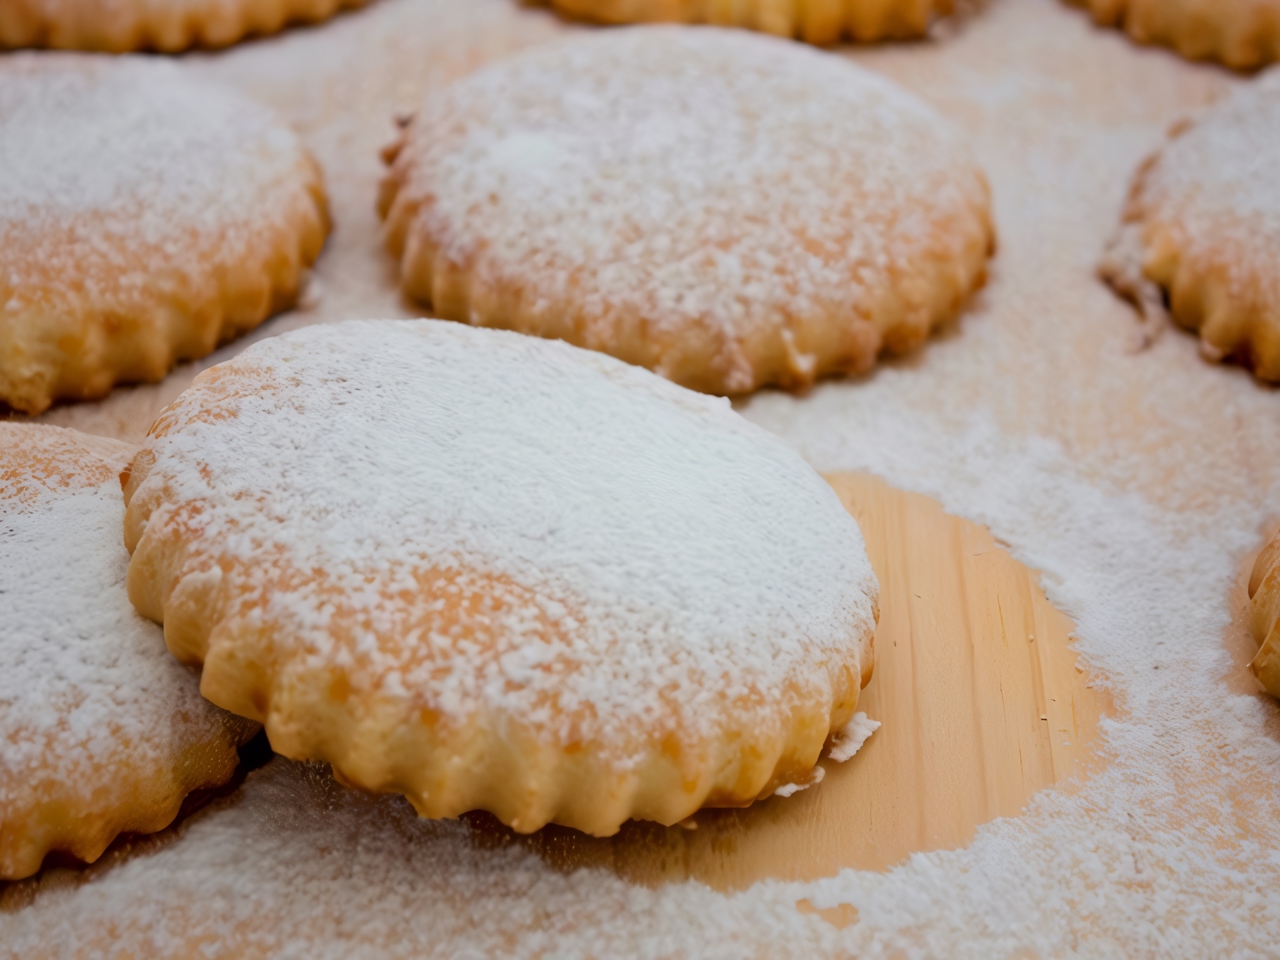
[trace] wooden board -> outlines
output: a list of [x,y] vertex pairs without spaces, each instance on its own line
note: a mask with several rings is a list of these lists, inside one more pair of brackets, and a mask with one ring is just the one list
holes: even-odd
[[[1098,721],[1111,704],[1105,693],[1093,687],[1070,646],[1072,623],[1046,600],[1034,574],[1004,551],[984,528],[946,513],[930,498],[897,490],[868,474],[842,474],[828,478],[862,528],[882,589],[874,675],[858,707],[883,724],[854,758],[843,765],[827,761],[823,783],[789,798],[773,798],[742,810],[702,811],[693,830],[631,822],[616,837],[600,840],[555,827],[518,840],[558,867],[606,866],[635,881],[649,884],[693,878],[720,889],[740,889],[763,877],[800,880],[829,876],[846,867],[884,869],[915,852],[965,845],[977,826],[999,816],[1016,816],[1033,793],[1052,784],[1084,778],[1098,763]],[[474,816],[495,845],[511,841],[507,832],[492,817]]]

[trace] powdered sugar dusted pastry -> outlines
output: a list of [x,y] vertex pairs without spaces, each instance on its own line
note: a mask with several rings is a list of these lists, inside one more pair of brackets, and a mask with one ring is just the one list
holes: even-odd
[[176,361],[204,356],[219,344],[248,330],[295,299],[305,267],[317,257],[328,228],[319,171],[296,137],[264,108],[229,90],[200,81],[165,61],[64,54],[16,54],[0,60],[0,327],[0,402],[36,414],[55,400],[101,397],[117,382],[161,379]]
[[885,80],[831,56],[771,38],[711,28],[639,27],[571,38],[484,69],[431,96],[388,154],[391,164],[381,200],[387,246],[399,260],[405,290],[442,317],[563,339],[650,368],[685,386],[716,393],[744,393],[766,384],[802,386],[825,374],[867,370],[881,350],[904,351],[921,344],[934,326],[956,315],[965,296],[982,282],[992,239],[986,182],[967,148],[932,110]]
[[361,6],[368,0],[5,0],[0,5],[0,47],[45,47],[120,53],[147,49],[173,53],[193,47],[223,47],[248,36],[275,33],[291,22],[315,22],[326,19],[342,9]]
[[743,27],[818,44],[831,44],[847,38],[863,42],[924,36],[933,20],[952,11],[953,0],[821,0],[802,3],[779,3],[772,0],[547,0],[555,9],[569,16],[616,24],[663,21]]
[[120,538],[124,511],[118,477],[135,448],[51,427],[0,423],[0,728],[0,878],[19,878],[35,873],[47,853],[57,849],[92,862],[120,832],[154,832],[171,822],[189,791],[225,782],[235,770],[238,746],[254,727],[201,699],[195,677],[166,654],[160,630],[132,610],[125,589],[128,555]]
[[1248,590],[1251,601],[1251,629],[1261,649],[1249,667],[1268,692],[1280,698],[1280,531],[1278,531],[1256,560],[1251,576]]
[[878,588],[857,527],[827,484],[790,449],[736,415],[725,401],[695,395],[637,368],[559,343],[437,321],[371,321],[312,327],[264,341],[205,373],[157,421],[133,465],[125,490],[130,596],[141,613],[163,622],[169,649],[182,660],[204,663],[201,690],[212,702],[264,723],[274,749],[290,757],[328,760],[343,780],[371,790],[404,792],[424,816],[443,817],[482,807],[522,832],[553,821],[605,836],[631,816],[675,823],[704,805],[744,805],[810,773],[830,732],[848,722],[869,672]]
[[1251,365],[1259,379],[1280,382],[1280,193],[1280,73],[1272,74],[1245,88],[1199,117],[1175,126],[1166,145],[1140,168],[1129,196],[1122,223],[1101,266],[1102,275],[1139,305],[1151,329],[1169,313],[1182,326],[1200,333],[1202,352],[1210,359],[1236,358]]
[[1171,46],[1188,59],[1214,59],[1237,69],[1251,69],[1273,62],[1280,56],[1280,0],[1070,0],[1077,5],[1087,7],[1098,24],[1121,27],[1137,42]]

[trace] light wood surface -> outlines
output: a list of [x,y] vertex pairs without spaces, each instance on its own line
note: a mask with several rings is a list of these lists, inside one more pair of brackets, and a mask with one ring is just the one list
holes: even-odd
[[[957,326],[919,352],[866,378],[827,384],[797,398],[765,395],[739,408],[824,468],[856,468],[884,460],[864,453],[875,432],[858,428],[892,408],[911,406],[943,436],[978,428],[1027,439],[1029,460],[1050,445],[1109,496],[1130,493],[1178,518],[1204,515],[1205,561],[1186,564],[1178,588],[1221,598],[1216,544],[1260,543],[1274,529],[1280,458],[1274,391],[1259,387],[1243,370],[1205,365],[1191,338],[1171,330],[1145,352],[1130,352],[1135,316],[1093,274],[1136,167],[1176,119],[1248,79],[1132,44],[1055,0],[992,0],[945,24],[932,41],[838,51],[916,92],[966,131],[992,181],[1001,243],[989,284]],[[524,843],[557,867],[597,863],[650,885],[687,876],[735,890],[759,876],[818,877],[847,865],[883,868],[915,850],[963,846],[982,822],[1019,813],[1029,795],[1055,781],[1065,786],[1099,765],[1097,719],[1107,703],[1076,670],[1067,623],[1045,601],[1034,573],[1016,564],[982,529],[865,476],[832,478],[860,518],[884,589],[877,671],[860,707],[885,724],[857,756],[806,793],[739,811],[703,812],[690,832],[633,824],[609,842],[551,830],[527,839],[493,831],[493,844]],[[1009,906],[1025,955],[1171,955],[1132,948],[1175,927],[1225,939],[1239,890],[1264,905],[1274,872],[1258,849],[1273,841],[1275,767],[1242,750],[1243,735],[1213,713],[1239,693],[1263,697],[1245,666],[1257,649],[1239,617],[1251,556],[1232,597],[1237,618],[1225,638],[1233,663],[1227,678],[1169,670],[1176,709],[1163,711],[1170,697],[1134,697],[1150,659],[1163,649],[1191,655],[1183,634],[1197,631],[1197,670],[1226,672],[1219,610],[1192,624],[1163,624],[1175,644],[1129,623],[1124,642],[1143,653],[1130,661],[1107,630],[1126,600],[1086,595],[1076,568],[1072,608],[1087,618],[1091,658],[1108,663],[1127,726],[1152,725],[1141,752],[1106,757],[1124,793],[1090,798],[1066,825],[1111,847],[1098,870],[1060,871],[1058,859],[1008,873],[1040,880],[1035,905]],[[308,323],[420,313],[399,296],[394,266],[381,247],[374,200],[382,171],[376,152],[394,133],[393,114],[416,107],[424,93],[503,55],[580,28],[503,0],[381,0],[360,14],[183,64],[267,101],[300,130],[325,169],[337,224],[304,306],[158,384],[122,388],[100,403],[56,407],[43,420],[133,441],[200,370],[259,340]],[[542,915],[535,895],[467,892],[457,899],[482,903],[485,926],[517,933]],[[798,908],[898,948],[885,919],[813,895]],[[1004,526],[1024,556],[1058,539],[1053,520]],[[972,938],[955,936],[956,954],[1024,955],[998,948],[986,915],[974,917]],[[920,439],[887,459],[894,477],[921,477],[929,463]],[[1025,818],[1017,856],[1054,842],[1039,812]],[[282,872],[277,898],[261,909],[282,924],[302,879]],[[1255,540],[1241,539],[1223,504],[1252,508],[1260,524]],[[1202,869],[1209,834],[1237,880],[1214,887],[1218,874]],[[962,892],[967,880],[917,890],[929,908]],[[345,891],[315,909],[350,921],[355,902]],[[1138,568],[1128,586],[1135,596],[1162,587]],[[178,831],[144,843],[183,846]],[[1264,932],[1274,919],[1255,910],[1250,921]],[[1116,834],[1125,817],[1136,856]],[[104,861],[93,876],[118,876],[118,865]],[[1183,731],[1193,728],[1206,747],[1193,750]],[[1280,743],[1280,713],[1264,734]],[[441,954],[470,941],[442,938]],[[1080,896],[1092,897],[1099,910],[1079,910]],[[972,504],[971,488],[948,502]],[[217,917],[218,903],[191,905]]]
[[[1099,762],[1098,720],[1109,707],[1108,695],[1094,688],[1070,646],[1072,623],[1046,600],[1034,574],[1004,551],[984,528],[946,513],[931,498],[894,489],[871,475],[851,473],[828,478],[862,528],[881,587],[881,616],[876,637],[876,670],[858,708],[883,724],[853,759],[841,765],[827,761],[822,783],[789,798],[773,798],[746,809],[702,811],[693,830],[630,822],[616,837],[600,840],[555,827],[518,840],[558,867],[606,866],[635,881],[649,884],[693,878],[720,889],[741,889],[762,878],[797,880],[832,876],[845,866],[883,870],[914,852],[963,846],[979,825],[1001,816],[1016,816],[1033,793],[1051,784],[1082,780]],[[505,832],[491,817],[472,816],[497,845],[505,841]]]

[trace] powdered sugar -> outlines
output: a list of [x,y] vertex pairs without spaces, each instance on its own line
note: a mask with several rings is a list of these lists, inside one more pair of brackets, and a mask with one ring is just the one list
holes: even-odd
[[[1074,618],[1090,672],[1108,679],[1121,711],[1107,726],[1111,767],[1082,790],[1046,790],[1022,816],[987,824],[965,850],[920,854],[884,873],[849,871],[810,883],[767,882],[730,896],[697,884],[639,887],[606,870],[571,871],[460,823],[420,822],[402,799],[347,792],[317,771],[275,761],[223,807],[201,817],[166,849],[90,872],[87,883],[37,891],[30,905],[0,915],[0,952],[26,957],[208,953],[316,957],[545,956],[726,957],[1269,957],[1280,942],[1277,711],[1272,700],[1238,693],[1220,679],[1234,667],[1221,642],[1231,618],[1226,596],[1247,553],[1274,529],[1280,495],[1278,398],[1241,371],[1203,364],[1190,337],[1172,334],[1138,356],[1123,352],[1133,312],[1092,275],[1138,162],[1163,142],[1166,124],[1242,81],[1220,68],[1191,66],[1163,50],[1144,50],[1054,0],[1006,0],[989,5],[946,42],[856,50],[852,56],[917,91],[966,128],[992,177],[1003,242],[992,284],[961,329],[909,363],[885,365],[871,378],[820,387],[805,397],[761,395],[743,413],[786,439],[821,469],[866,469],[941,499],[949,510],[986,523],[1015,556],[1042,572],[1050,599]],[[267,92],[310,126],[327,169],[340,172],[342,256],[321,261],[329,292],[317,312],[273,327],[401,308],[393,279],[379,272],[373,197],[384,117],[457,73],[562,26],[505,0],[383,0],[361,16],[208,62],[204,70]],[[161,387],[122,392],[98,408],[56,411],[62,423],[81,415],[102,429],[141,431],[183,382],[176,376]],[[819,909],[854,904],[860,920],[843,931],[795,906],[804,897]]]
[[[872,631],[877,587],[856,526],[827,484],[784,445],[741,420],[726,404],[672,386],[643,370],[561,344],[436,321],[394,321],[310,328],[257,344],[195,386],[160,419],[147,446],[157,459],[133,500],[161,503],[147,522],[148,534],[184,523],[195,543],[186,572],[242,569],[285,660],[342,667],[354,690],[402,698],[463,725],[476,717],[517,717],[555,744],[592,743],[623,767],[648,753],[658,733],[714,738],[722,729],[780,730],[796,698],[830,702],[829,670],[855,666]],[[488,621],[416,620],[423,570],[468,595],[483,595]],[[287,571],[324,571],[299,584]]]
[[[123,512],[118,476],[134,448],[53,428],[0,424],[0,663],[0,836],[16,846],[43,832],[37,826],[46,808],[95,818],[156,801],[137,782],[166,773],[192,745],[231,735],[227,716],[199,697],[196,677],[168,656],[160,630],[134,612],[123,589],[128,557],[121,540]],[[7,862],[13,850],[2,850],[0,864]]]
[[1175,230],[1182,257],[1202,269],[1209,264],[1221,264],[1228,279],[1228,292],[1249,302],[1258,300],[1280,310],[1280,269],[1276,268],[1275,250],[1280,249],[1280,132],[1280,70],[1274,70],[1197,117],[1184,122],[1143,173],[1129,209],[1139,233],[1148,232],[1153,225],[1169,225]]
[[880,721],[870,719],[864,712],[856,712],[850,720],[833,735],[833,743],[827,754],[828,758],[836,762],[844,762],[852,758],[881,725]]
[[[406,263],[425,235],[447,261],[469,271],[476,290],[497,290],[540,320],[539,332],[561,335],[594,349],[628,352],[681,381],[678,338],[716,345],[727,392],[751,390],[762,377],[752,347],[795,320],[822,320],[841,330],[859,318],[878,318],[884,299],[901,302],[911,317],[932,307],[898,276],[904,265],[936,260],[962,271],[976,234],[985,253],[985,184],[967,148],[939,116],[904,90],[836,58],[771,38],[709,28],[644,27],[548,45],[476,73],[429,97],[413,122],[392,174],[398,207],[414,208]],[[797,377],[812,379],[812,358],[795,360]],[[502,324],[482,307],[475,307],[473,322]],[[836,329],[814,339],[839,337]]]
[[[58,54],[11,54],[0,63],[0,183],[0,235],[7,246],[72,229],[82,243],[93,227],[101,232],[101,253],[107,256],[110,243],[160,248],[198,234],[231,229],[254,215],[272,190],[295,174],[301,149],[296,138],[265,108],[228,89],[195,78],[169,62],[139,58],[113,58]],[[18,289],[22,277],[4,279]]]

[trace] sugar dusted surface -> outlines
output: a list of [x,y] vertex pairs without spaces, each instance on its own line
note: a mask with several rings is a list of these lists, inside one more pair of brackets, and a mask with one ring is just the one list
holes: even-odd
[[[554,744],[598,743],[605,757],[625,766],[646,755],[662,732],[716,738],[723,729],[775,729],[799,690],[828,700],[827,664],[855,664],[873,625],[877,587],[858,528],[827,484],[789,448],[735,414],[727,402],[693,394],[635,367],[559,343],[439,321],[354,322],[306,329],[255,345],[168,411],[147,445],[156,462],[134,496],[147,502],[154,489],[184,517],[195,554],[225,569],[252,569],[254,582],[273,585],[254,606],[277,633],[281,660],[343,669],[355,690],[403,698],[463,725],[477,716],[520,720]],[[453,589],[494,594],[484,609],[501,624],[471,640],[445,630],[404,644],[396,623],[418,623],[417,603],[400,597],[424,575],[449,578]],[[322,582],[285,572],[326,570]],[[161,506],[148,525],[165,524],[169,508]],[[201,505],[197,517],[186,520],[188,502]]]
[[209,258],[225,265],[242,259],[283,195],[292,201],[303,159],[299,139],[266,108],[234,90],[202,80],[168,62],[154,58],[20,52],[0,58],[0,242],[6,257],[0,288],[6,299],[0,309],[17,311],[34,303],[66,309],[60,298],[75,290],[125,303],[173,282],[169,273],[199,277],[210,271]]
[[476,73],[428,97],[413,122],[393,176],[404,177],[396,203],[422,204],[409,233],[429,236],[449,262],[468,268],[476,285],[516,291],[534,314],[545,304],[570,303],[581,342],[606,351],[634,324],[658,344],[682,336],[723,344],[727,388],[738,393],[755,385],[749,353],[743,346],[795,318],[871,316],[889,288],[909,303],[912,294],[896,267],[928,257],[956,263],[972,239],[985,188],[968,147],[927,104],[871,73],[798,44],[735,30],[662,26],[612,31],[543,47]]
[[1233,294],[1252,300],[1259,295],[1276,310],[1280,305],[1280,269],[1276,266],[1280,240],[1280,86],[1280,69],[1274,69],[1206,112],[1160,150],[1154,165],[1145,175],[1138,199],[1149,221],[1173,225],[1176,230],[1184,257],[1193,263],[1227,262]]
[[[134,612],[123,589],[128,557],[122,542],[123,507],[118,476],[135,451],[129,445],[93,438],[87,448],[72,434],[52,428],[0,424],[0,663],[0,822],[23,816],[32,795],[51,791],[68,804],[92,814],[116,802],[117,792],[133,789],[127,778],[170,769],[188,746],[218,739],[227,730],[226,715],[198,695],[198,677],[168,656],[160,629]],[[40,449],[42,463],[32,469],[18,447]],[[36,442],[29,436],[37,430],[44,435]]]
[[[1001,245],[989,287],[952,336],[867,378],[823,385],[804,397],[764,394],[743,409],[823,470],[868,469],[988,525],[1019,559],[1042,572],[1048,597],[1074,619],[1089,668],[1107,676],[1122,712],[1107,724],[1109,768],[1079,790],[1042,793],[1021,817],[987,824],[967,849],[920,854],[884,873],[847,872],[812,883],[764,882],[731,897],[692,883],[640,889],[604,870],[568,874],[520,848],[491,849],[461,824],[421,824],[397,797],[370,802],[285,763],[257,773],[227,805],[204,815],[167,849],[93,873],[88,883],[36,892],[29,906],[0,915],[0,941],[14,954],[90,955],[108,923],[120,931],[117,949],[157,953],[220,940],[251,954],[433,956],[569,953],[650,957],[833,956],[1272,956],[1279,941],[1280,715],[1221,642],[1232,616],[1226,598],[1245,561],[1280,521],[1280,396],[1242,370],[1201,361],[1194,338],[1174,331],[1140,354],[1127,353],[1135,313],[1094,276],[1139,162],[1163,143],[1167,125],[1243,82],[1229,72],[1135,45],[1056,0],[996,0],[937,42],[840,52],[910,88],[965,130],[991,179]],[[327,169],[339,216],[314,308],[270,322],[261,337],[305,323],[409,313],[378,243],[376,148],[392,136],[391,112],[416,108],[425,91],[510,51],[572,28],[506,1],[381,0],[361,15],[193,65],[263,96],[300,125]],[[136,439],[200,368],[191,364],[160,385],[120,391],[99,407],[54,410],[49,418]],[[820,909],[852,904],[860,920],[842,930],[794,908],[803,897]],[[49,946],[49,930],[68,931],[61,945]]]

